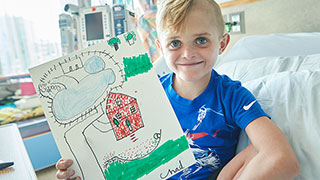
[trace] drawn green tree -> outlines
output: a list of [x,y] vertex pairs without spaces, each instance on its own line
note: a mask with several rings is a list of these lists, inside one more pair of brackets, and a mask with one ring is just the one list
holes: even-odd
[[132,31],[128,32],[128,33],[124,35],[124,37],[126,41],[130,46],[134,44],[137,39],[136,38],[136,34]]
[[121,44],[121,42],[119,38],[118,37],[114,37],[107,41],[108,42],[108,46],[109,44],[110,46],[115,48],[115,50],[116,52],[119,48],[119,44]]

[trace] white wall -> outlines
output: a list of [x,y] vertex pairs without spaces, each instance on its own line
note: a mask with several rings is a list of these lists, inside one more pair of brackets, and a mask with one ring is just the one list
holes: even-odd
[[237,34],[231,35],[231,40],[227,51],[242,37],[244,36],[256,34],[283,33],[308,32],[320,32],[320,0],[262,0],[251,3],[222,9],[223,15],[232,13],[233,12],[244,11],[245,15],[245,34]]

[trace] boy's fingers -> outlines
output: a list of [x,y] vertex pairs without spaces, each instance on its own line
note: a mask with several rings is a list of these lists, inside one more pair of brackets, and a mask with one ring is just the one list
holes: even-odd
[[56,163],[56,169],[61,170],[65,170],[69,168],[73,163],[73,161],[69,159],[65,160],[61,159]]
[[56,169],[59,169],[60,165],[60,164],[63,160],[64,159],[59,159],[57,163],[56,164]]
[[81,179],[78,175],[77,177],[66,179],[67,180],[81,180]]
[[73,178],[67,179],[68,180],[80,180],[82,179],[78,176]]
[[[61,170],[57,171],[56,176],[58,179],[71,179],[69,178],[75,174],[75,171],[72,169],[68,169],[64,171]],[[71,178],[74,179],[76,178]]]

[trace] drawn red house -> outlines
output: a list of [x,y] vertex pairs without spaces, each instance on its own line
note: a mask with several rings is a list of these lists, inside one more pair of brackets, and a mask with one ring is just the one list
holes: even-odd
[[107,115],[112,126],[117,140],[120,140],[125,137],[133,133],[144,126],[141,116],[141,114],[136,99],[127,95],[119,93],[109,93],[107,99],[106,109]]

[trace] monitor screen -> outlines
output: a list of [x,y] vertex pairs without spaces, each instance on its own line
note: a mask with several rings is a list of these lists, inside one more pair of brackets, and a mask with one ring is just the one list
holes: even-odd
[[86,36],[88,41],[91,40],[93,40],[104,39],[103,35],[103,27],[102,12],[97,12],[99,13],[95,13],[87,14],[86,13],[85,18]]

